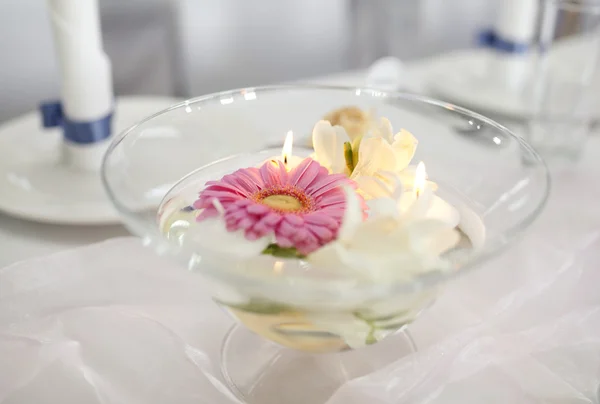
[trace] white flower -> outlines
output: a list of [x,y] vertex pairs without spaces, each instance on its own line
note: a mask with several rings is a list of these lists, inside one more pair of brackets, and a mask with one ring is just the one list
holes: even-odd
[[332,111],[326,115],[323,119],[330,122],[334,126],[342,126],[352,141],[356,138],[361,137],[366,133],[371,122],[372,112],[367,112],[356,106],[348,106]]
[[446,269],[448,264],[440,255],[457,244],[460,237],[455,228],[460,218],[454,215],[439,217],[429,212],[436,198],[431,188],[427,186],[418,198],[413,197],[411,203],[404,202],[412,196],[402,191],[401,182],[396,178],[394,186],[390,187],[383,181],[380,185],[389,196],[368,201],[370,210],[369,217],[363,221],[358,197],[354,191],[346,189],[347,203],[343,221],[337,240],[326,245],[309,256],[308,260],[317,267],[353,269],[359,275],[374,280],[409,278],[426,271]]
[[[327,121],[318,121],[313,130],[313,145],[315,150],[314,159],[334,173],[343,173],[350,174],[350,178],[354,179],[376,176],[382,171],[389,171],[397,174],[407,168],[416,150],[417,141],[410,132],[403,130],[394,135],[390,121],[383,117],[377,122],[372,122],[367,132],[361,137],[357,137],[352,141],[342,126],[333,126]],[[351,142],[354,155],[354,168],[351,174],[347,167],[344,151],[345,142]]]
[[313,132],[313,145],[315,152],[313,159],[333,173],[345,173],[346,167],[346,163],[344,157],[344,145],[349,139],[343,127],[339,126],[332,126],[328,121],[322,120],[315,125]]

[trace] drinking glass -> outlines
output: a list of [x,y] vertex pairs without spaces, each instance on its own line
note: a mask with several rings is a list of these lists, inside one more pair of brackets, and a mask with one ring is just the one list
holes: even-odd
[[548,160],[557,161],[574,161],[578,159],[585,147],[586,140],[595,122],[600,116],[600,0],[544,0],[540,16],[538,32],[529,84],[526,88],[525,100],[530,109],[529,116],[523,132],[525,139],[541,154]]

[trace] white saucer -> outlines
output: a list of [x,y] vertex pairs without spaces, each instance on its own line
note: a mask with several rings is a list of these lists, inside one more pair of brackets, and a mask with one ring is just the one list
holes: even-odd
[[[60,164],[62,148],[62,134],[60,129],[43,130],[41,126],[41,119],[38,112],[32,112],[6,123],[0,127],[0,210],[10,215],[29,220],[57,224],[80,225],[98,225],[119,223],[119,217],[107,197],[102,186],[99,173],[79,171]],[[121,97],[117,101],[113,125],[115,134],[121,132],[145,117],[168,107],[179,100],[167,97]]]
[[422,76],[430,93],[436,97],[477,111],[493,113],[513,118],[522,119],[530,115],[529,108],[524,101],[520,93],[507,88],[505,80],[499,70],[493,68],[495,54],[491,51],[484,49],[474,49],[463,51],[453,52],[436,59]]
[[[515,59],[487,49],[470,49],[446,54],[430,60],[424,71],[415,73],[423,80],[429,92],[436,97],[484,113],[490,113],[520,120],[533,116],[533,106],[523,95],[528,83],[527,70],[533,68],[534,57]],[[560,61],[578,59],[584,63],[582,52],[586,44],[585,39],[566,40],[556,46],[550,53],[550,64],[552,73],[572,80],[574,72],[569,69],[570,64],[561,63]]]

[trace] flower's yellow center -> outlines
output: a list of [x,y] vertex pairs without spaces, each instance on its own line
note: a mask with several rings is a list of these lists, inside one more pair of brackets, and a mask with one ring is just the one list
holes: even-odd
[[289,212],[301,210],[304,208],[302,202],[293,196],[289,195],[284,195],[276,194],[265,197],[261,202],[267,205],[274,209],[281,211],[289,211]]
[[311,197],[308,196],[304,190],[291,186],[275,186],[260,190],[251,197],[255,201],[268,206],[274,210],[281,213],[292,212],[311,212],[314,206],[314,202]]

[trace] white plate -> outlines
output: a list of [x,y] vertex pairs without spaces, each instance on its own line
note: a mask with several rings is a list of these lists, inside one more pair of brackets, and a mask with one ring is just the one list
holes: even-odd
[[502,72],[498,67],[495,52],[483,49],[475,49],[456,52],[445,55],[434,61],[422,76],[430,93],[436,97],[466,107],[484,112],[488,112],[516,118],[524,118],[529,115],[529,109],[525,103],[519,91],[512,90],[507,82],[506,72]]
[[[118,223],[119,217],[103,190],[99,174],[77,171],[60,164],[62,148],[62,132],[58,129],[42,130],[39,113],[33,112],[8,122],[0,127],[0,210],[13,216],[34,221],[58,224],[79,225],[98,225]],[[124,97],[117,100],[114,123],[115,134],[121,132],[145,117],[168,107],[179,100],[167,97]]]
[[[533,68],[534,59],[525,57],[521,59],[504,55],[485,49],[472,49],[446,54],[431,60],[421,72],[415,72],[423,81],[429,92],[436,97],[480,112],[500,115],[516,119],[526,119],[533,114],[532,104],[523,96],[528,84],[528,69]],[[577,38],[564,41],[552,49],[549,60],[552,74],[561,76],[563,80],[573,81],[575,72],[570,69],[571,63],[561,63],[562,61],[575,59],[585,63],[585,55],[586,39]]]

